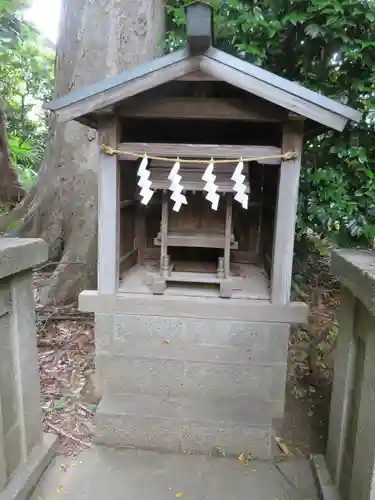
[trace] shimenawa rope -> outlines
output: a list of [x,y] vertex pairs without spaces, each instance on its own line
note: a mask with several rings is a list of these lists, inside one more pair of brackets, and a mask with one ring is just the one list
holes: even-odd
[[174,163],[178,162],[183,163],[207,164],[208,163],[220,164],[229,163],[238,163],[241,161],[245,162],[266,160],[271,159],[280,159],[285,161],[294,159],[298,157],[297,153],[292,151],[277,155],[263,156],[221,160],[208,159],[203,160],[165,157],[157,156],[152,156],[145,153],[141,154],[115,149],[107,145],[103,144],[100,147],[101,152],[109,156],[118,155],[131,156],[135,158],[142,159],[146,157],[151,160],[156,160]]

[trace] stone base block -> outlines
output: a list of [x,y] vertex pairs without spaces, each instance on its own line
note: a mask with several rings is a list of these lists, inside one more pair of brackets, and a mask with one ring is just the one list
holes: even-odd
[[[199,356],[203,356],[208,360],[220,360],[224,361],[249,360],[261,362],[286,362],[289,334],[289,325],[276,323],[256,323],[218,319],[212,318],[208,319],[181,317],[143,316],[128,314],[100,314],[96,313],[95,318],[97,352],[131,355],[165,357],[167,345],[170,352],[182,347],[185,354],[185,359],[189,359],[187,349],[200,350]],[[221,301],[221,308],[225,307],[228,301]],[[214,357],[206,358],[210,350]],[[203,348],[210,348],[204,353]]]
[[97,368],[103,394],[135,393],[154,394],[165,397],[212,398],[239,396],[274,404],[278,408],[284,406],[286,363],[259,364],[250,362],[246,363],[211,362],[170,358],[138,357],[119,355],[111,355],[99,354],[97,358]]
[[284,324],[252,323],[228,320],[170,317],[96,314],[97,357],[96,362],[100,390],[104,397],[98,411],[96,419],[98,442],[116,446],[127,446],[193,453],[209,453],[217,447],[225,449],[228,454],[250,453],[259,458],[272,458],[272,430],[274,421],[283,417],[289,326]]
[[193,400],[185,398],[161,398],[149,395],[122,394],[115,396],[104,396],[95,418],[97,443],[118,447],[129,447],[186,453],[216,454],[220,453],[237,456],[242,453],[261,459],[271,459],[274,455],[274,445],[272,427],[272,411],[268,405],[242,398],[214,400]]
[[27,462],[20,465],[15,471],[8,482],[5,488],[0,494],[0,500],[26,500],[31,492],[34,488],[53,457],[57,440],[57,436],[50,434],[44,434],[42,443],[34,447],[34,448],[31,452]]

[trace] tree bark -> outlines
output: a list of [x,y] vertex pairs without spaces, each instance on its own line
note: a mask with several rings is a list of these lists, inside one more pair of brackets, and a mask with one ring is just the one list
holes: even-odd
[[[96,139],[96,131],[77,123],[57,124],[52,120],[50,126],[50,137],[44,162],[39,172],[36,185],[27,201],[27,211],[21,233],[25,236],[41,237],[50,245],[50,260],[59,262],[47,288],[43,291],[41,299],[44,304],[74,302],[81,290],[96,287],[97,241],[97,174],[98,145]],[[60,28],[60,36],[57,47],[56,76],[56,96],[61,96],[105,78],[118,74],[125,69],[153,58],[160,52],[159,45],[164,33],[164,0],[64,0]]]
[[6,125],[5,102],[0,98],[0,203],[6,207],[11,209],[19,203],[25,197],[25,191],[20,183],[16,172],[12,165],[12,163],[9,151]]

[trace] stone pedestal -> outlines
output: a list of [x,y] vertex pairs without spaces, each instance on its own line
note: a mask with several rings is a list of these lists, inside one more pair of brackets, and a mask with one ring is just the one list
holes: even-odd
[[[131,446],[180,452],[209,454],[218,449],[229,455],[249,453],[258,458],[271,459],[274,451],[273,424],[283,416],[289,325],[280,323],[255,323],[212,318],[208,319],[135,315],[129,314],[96,314],[96,362],[98,381],[103,397],[95,419],[98,443],[116,446]],[[226,301],[217,301],[225,309]]]
[[[317,477],[326,477],[322,491],[337,496],[323,496],[328,499],[340,497],[344,500],[375,500],[375,321],[375,253],[371,252],[350,250],[341,250],[332,254],[332,272],[339,277],[342,284],[340,318],[334,370],[334,375],[329,426],[329,434],[325,462],[320,458],[314,460],[319,464]],[[330,476],[322,470],[327,466]]]
[[32,267],[46,260],[48,256],[47,244],[40,240],[0,238],[0,334],[1,338],[0,361],[0,500],[18,498],[34,485],[37,479],[35,471],[42,472],[51,456],[52,443],[56,440],[51,437],[43,437],[37,350],[35,324],[35,305],[32,284]]

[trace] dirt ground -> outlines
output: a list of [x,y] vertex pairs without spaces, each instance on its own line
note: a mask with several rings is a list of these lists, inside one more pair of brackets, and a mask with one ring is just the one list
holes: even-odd
[[316,388],[310,385],[304,380],[295,381],[289,378],[286,391],[286,402],[284,419],[280,427],[279,433],[283,441],[287,446],[290,453],[295,457],[308,457],[312,454],[324,452],[327,436],[329,416],[330,390],[330,384]]
[[[94,377],[95,373],[95,336],[93,315],[81,313],[74,307],[54,307],[44,308],[38,304],[39,292],[45,281],[49,279],[50,273],[46,272],[35,273],[35,294],[37,305],[37,336],[39,352],[39,364],[42,392],[42,403],[45,431],[57,434],[60,439],[60,454],[74,455],[91,445],[93,433],[92,421],[99,399],[95,391]],[[316,263],[317,272],[312,272],[306,284],[296,286],[298,298],[309,303],[311,310],[310,324],[306,330],[294,329],[290,338],[285,418],[278,427],[277,434],[283,444],[280,448],[284,454],[295,457],[307,457],[312,453],[324,452],[327,431],[332,370],[339,301],[339,287],[329,274],[327,261],[319,259]]]

